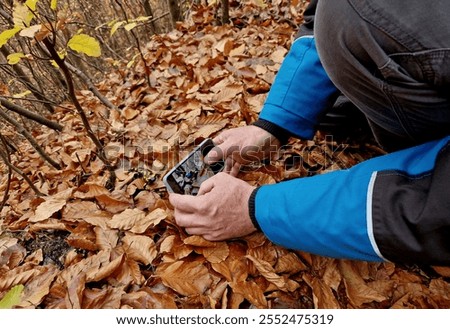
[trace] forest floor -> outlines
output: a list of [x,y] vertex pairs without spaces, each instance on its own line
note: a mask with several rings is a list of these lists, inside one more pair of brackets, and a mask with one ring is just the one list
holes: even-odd
[[[131,66],[120,65],[97,86],[121,111],[110,111],[88,91],[80,91],[78,97],[89,116],[93,129],[104,145],[107,156],[116,166],[116,183],[112,189],[104,188],[109,176],[72,105],[60,106],[51,119],[65,125],[62,133],[39,127],[33,129],[32,134],[52,157],[61,163],[63,169],[57,170],[49,165],[26,142],[19,145],[11,160],[29,176],[44,196],[37,196],[21,177],[12,174],[8,187],[7,168],[1,167],[0,193],[8,193],[8,201],[0,215],[0,300],[13,286],[24,285],[18,308],[450,308],[450,272],[449,268],[411,266],[389,263],[374,263],[332,259],[276,246],[259,233],[227,242],[209,242],[198,236],[189,236],[175,224],[167,193],[162,183],[162,176],[200,140],[217,135],[222,130],[249,124],[256,119],[275,75],[291,43],[295,28],[301,20],[301,10],[268,6],[264,9],[251,5],[234,8],[232,25],[216,26],[212,8],[198,8],[186,22],[170,33],[154,36],[146,46],[146,59],[151,71],[147,80],[142,62]],[[292,139],[274,161],[243,171],[240,177],[255,186],[348,168],[366,159],[384,154],[365,132],[344,139],[319,131],[311,142]]]

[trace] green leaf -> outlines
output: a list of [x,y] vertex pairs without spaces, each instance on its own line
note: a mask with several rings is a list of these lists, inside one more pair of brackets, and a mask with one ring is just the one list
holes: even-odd
[[9,29],[4,31],[1,33],[0,34],[0,47],[1,47],[9,41],[15,34],[21,30],[21,28],[19,27],[14,27],[13,29]]
[[68,42],[68,47],[77,52],[86,54],[87,56],[96,57],[101,56],[101,50],[99,42],[96,39],[85,34],[74,35]]
[[51,3],[50,7],[52,10],[56,10],[57,8],[57,0],[52,0]]
[[10,309],[20,303],[21,299],[21,294],[24,289],[24,285],[17,285],[13,287],[12,287],[0,301],[0,309]]
[[20,52],[21,53],[13,53],[7,56],[7,58],[8,64],[13,65],[17,64],[22,58],[26,57],[26,55]]

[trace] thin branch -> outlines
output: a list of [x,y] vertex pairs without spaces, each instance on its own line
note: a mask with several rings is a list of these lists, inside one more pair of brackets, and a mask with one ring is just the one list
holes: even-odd
[[90,78],[80,70],[77,68],[66,62],[66,65],[68,69],[79,77],[87,86],[90,91],[106,106],[111,109],[119,111],[119,108],[117,107],[113,104],[102,94],[100,92],[94,85]]
[[[133,30],[128,31],[130,32],[134,39],[142,61],[143,63],[146,77],[148,86],[150,87],[151,86],[150,75],[150,69],[147,64],[145,57],[143,53],[139,39],[136,35]],[[120,1],[116,0],[115,0],[118,5],[121,9],[127,23],[129,22],[129,20],[125,10],[122,5]]]
[[[22,69],[20,65],[12,65],[11,67],[14,72],[16,73],[16,77],[24,86],[30,90],[36,99],[43,101],[48,101],[48,100],[33,84],[29,78]],[[11,54],[5,46],[4,46],[0,48],[0,52],[2,53],[5,58],[7,58],[7,56]],[[51,113],[55,112],[54,111],[53,107],[49,103],[45,102],[43,104],[46,109]]]
[[63,127],[63,126],[55,122],[49,120],[40,115],[23,108],[20,106],[9,101],[2,97],[0,97],[0,104],[4,106],[5,108],[18,114],[29,119],[39,123],[57,131],[62,131]]
[[85,129],[88,135],[97,148],[97,153],[99,158],[105,165],[110,174],[110,178],[107,184],[111,189],[115,184],[116,176],[114,171],[114,167],[107,158],[102,144],[95,134],[92,129],[89,121],[86,114],[78,100],[76,96],[73,79],[66,63],[59,55],[51,42],[48,38],[44,38],[43,42],[50,54],[52,58],[56,63],[62,71],[67,83],[69,96],[77,111],[83,123]]
[[[45,196],[45,194],[41,192],[40,191],[33,183],[27,175],[21,170],[12,164],[9,159],[9,155],[5,154],[3,150],[0,150],[0,156],[5,163],[8,167],[10,171],[14,171],[22,177],[28,184],[33,191],[34,191],[37,196]],[[3,201],[0,210],[4,206]],[[6,200],[4,200],[6,204]]]
[[[8,199],[9,195],[9,191],[11,182],[12,172],[13,171],[11,167],[9,165],[8,168],[8,174],[7,179],[4,196],[3,195],[3,199],[0,205],[0,214],[3,209]],[[4,140],[4,136],[0,133],[0,138],[3,145],[6,151],[7,159],[10,163],[10,155],[8,151],[8,146],[5,139]]]
[[61,169],[61,167],[57,162],[50,158],[50,157],[39,145],[27,129],[24,128],[21,124],[11,117],[0,107],[0,117],[16,128],[18,133],[24,136],[30,143],[33,147],[40,155],[43,159],[44,159],[55,168],[59,170]]

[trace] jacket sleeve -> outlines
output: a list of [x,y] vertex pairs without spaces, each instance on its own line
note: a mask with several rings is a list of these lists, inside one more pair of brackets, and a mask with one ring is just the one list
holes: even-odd
[[305,139],[311,139],[315,132],[315,127],[323,111],[330,106],[337,96],[337,90],[322,66],[316,47],[313,31],[315,8],[318,2],[312,0],[304,14],[304,22],[300,28],[296,39],[293,43],[278,72],[272,85],[258,120],[253,124],[270,132],[284,142],[289,136],[295,136]]
[[254,211],[254,219],[268,238],[275,243],[290,248],[330,257],[372,261],[382,261],[387,260],[397,262],[436,265],[450,265],[450,195],[447,190],[450,177],[450,137],[443,139],[368,160],[346,170],[336,171],[305,178],[299,178],[258,188],[252,196]]

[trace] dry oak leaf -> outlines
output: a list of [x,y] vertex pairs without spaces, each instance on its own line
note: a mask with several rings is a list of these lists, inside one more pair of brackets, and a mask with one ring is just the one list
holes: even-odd
[[146,236],[131,234],[127,232],[125,236],[122,240],[124,247],[126,253],[128,257],[141,263],[145,265],[151,264],[153,260],[157,257],[158,253],[154,241],[150,238]]
[[340,267],[347,293],[349,299],[353,306],[357,307],[361,307],[365,303],[377,302],[381,302],[387,299],[388,297],[383,295],[368,285],[361,276],[360,272],[358,270],[358,262],[346,261],[344,260],[339,263]]
[[193,246],[195,251],[201,254],[211,263],[218,263],[223,261],[227,258],[229,254],[229,250],[227,242],[212,242],[207,240],[200,236],[190,236],[182,241],[187,245]]
[[119,232],[115,230],[106,229],[98,227],[94,227],[94,231],[96,236],[95,242],[97,247],[101,249],[102,250],[110,250],[114,249],[117,245],[119,237]]
[[283,277],[276,274],[274,269],[269,262],[256,258],[250,255],[245,256],[250,260],[251,260],[258,270],[263,277],[268,281],[272,283],[279,289],[286,292],[292,292],[296,290],[300,285],[296,282],[292,280]]
[[122,309],[124,305],[130,307],[134,309],[176,309],[177,307],[174,295],[168,294],[167,291],[160,292],[154,291],[154,287],[144,287],[138,291],[134,291],[121,296]]
[[36,210],[34,215],[30,217],[29,222],[39,222],[45,220],[49,218],[56,212],[62,209],[66,204],[69,198],[72,196],[73,188],[68,188],[54,195],[48,197],[44,197],[45,201],[38,206]]
[[[27,251],[24,247],[16,242],[15,244],[11,245],[8,243],[4,246],[8,246],[6,249],[2,248],[1,241],[0,242],[0,267],[6,264],[5,268],[13,269],[20,265],[27,255]],[[16,239],[6,238],[5,239],[10,242],[12,242]]]
[[41,302],[49,293],[51,285],[55,278],[60,272],[56,267],[49,265],[41,268],[41,273],[35,276],[27,283],[21,299],[21,303],[17,306],[21,308],[37,307]]
[[109,194],[105,194],[96,196],[95,198],[100,206],[101,208],[114,214],[117,214],[131,207],[132,205],[130,201],[127,197],[120,193],[114,193]]
[[0,275],[0,291],[4,291],[16,285],[21,284],[25,285],[34,277],[41,273],[41,269],[35,268],[30,269],[30,266],[21,266],[23,267],[16,268],[9,271]]
[[71,281],[77,277],[79,273],[86,272],[86,282],[96,282],[108,277],[122,264],[123,260],[123,253],[111,261],[111,251],[101,250],[96,254],[82,260],[77,263],[65,268],[59,277],[69,285]]
[[305,282],[310,286],[312,290],[313,296],[314,307],[318,309],[336,309],[341,308],[333,293],[331,288],[327,285],[321,279],[312,276],[308,273],[304,273],[302,277]]
[[190,296],[203,295],[210,287],[213,281],[208,270],[201,261],[192,261],[188,262],[182,261],[177,261],[166,266],[159,266],[156,273],[161,279],[164,284],[183,296]]
[[[268,306],[267,300],[263,292],[260,287],[256,282],[252,281],[242,281],[230,283],[232,290],[233,295],[239,295],[243,297],[256,307],[259,308],[267,308]],[[240,305],[234,305],[233,308],[235,308]],[[237,300],[241,300],[238,297]]]
[[74,197],[82,199],[88,199],[96,197],[102,195],[108,195],[109,191],[103,186],[96,184],[91,183],[87,183],[79,187],[75,193],[74,191]]
[[105,286],[100,289],[85,289],[83,294],[82,307],[84,309],[117,309],[121,308],[121,299],[124,294],[124,287],[122,286],[117,287],[109,286]]
[[155,226],[168,217],[168,214],[166,210],[158,208],[147,214],[143,211],[137,208],[132,209],[127,209],[120,213],[113,216],[111,220],[108,222],[108,226],[112,228],[129,231],[134,233],[141,234],[145,232],[150,226]]

